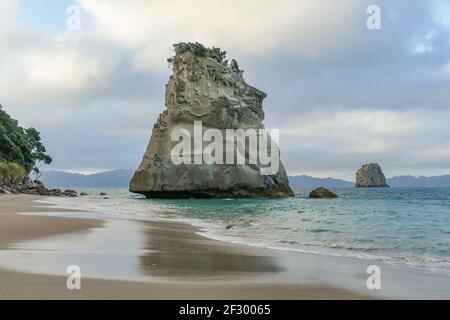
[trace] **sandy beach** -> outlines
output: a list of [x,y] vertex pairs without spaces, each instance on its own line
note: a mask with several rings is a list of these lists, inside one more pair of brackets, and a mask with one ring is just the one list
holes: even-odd
[[[271,255],[269,250],[263,250],[211,240],[198,235],[193,227],[177,223],[155,222],[137,222],[146,235],[145,248],[148,253],[139,257],[139,264],[147,278],[129,281],[82,277],[82,290],[67,290],[65,270],[61,269],[61,275],[52,275],[18,271],[11,268],[0,270],[0,299],[359,299],[367,296],[321,283],[303,283],[286,281],[276,278],[285,268],[276,255]],[[0,196],[0,252],[6,252],[14,248],[14,244],[26,241],[36,241],[69,235],[84,236],[95,231],[107,228],[104,221],[100,219],[29,215],[25,213],[60,213],[72,211],[58,208],[53,208],[35,201],[43,199],[35,196],[17,195]]]

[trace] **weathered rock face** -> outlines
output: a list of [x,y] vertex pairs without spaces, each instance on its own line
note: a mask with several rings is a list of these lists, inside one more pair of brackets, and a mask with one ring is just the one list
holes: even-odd
[[24,194],[45,196],[64,197],[77,197],[78,193],[73,190],[47,189],[42,182],[38,180],[32,181],[30,178],[26,177],[22,183],[12,184],[0,185],[0,194]]
[[356,176],[356,187],[358,188],[389,187],[386,182],[386,180],[381,168],[378,164],[365,164],[357,171]]
[[[171,158],[171,150],[177,143],[170,140],[174,129],[185,129],[194,137],[194,122],[202,121],[203,131],[213,128],[220,130],[223,134],[225,144],[226,129],[262,129],[264,116],[261,103],[267,94],[245,83],[240,71],[225,66],[210,58],[196,56],[189,51],[173,57],[173,75],[166,86],[165,104],[167,109],[162,113],[154,126],[151,139],[143,159],[130,184],[130,191],[150,197],[165,198],[185,198],[189,197],[208,198],[247,197],[266,196],[277,197],[294,195],[291,189],[283,166],[280,161],[278,173],[271,175],[261,175],[261,166],[257,164],[174,164]],[[196,151],[192,151],[192,157],[196,156]]]
[[320,187],[314,190],[309,194],[309,198],[324,199],[328,199],[335,198],[339,197],[336,194],[329,190],[323,187]]

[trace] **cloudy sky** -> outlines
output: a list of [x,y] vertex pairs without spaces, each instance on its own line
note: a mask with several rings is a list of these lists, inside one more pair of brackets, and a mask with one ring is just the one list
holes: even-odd
[[[239,61],[247,82],[269,94],[264,104],[267,128],[280,128],[282,159],[290,174],[308,174],[322,177],[331,176],[351,179],[359,165],[368,162],[379,162],[388,176],[403,174],[424,175],[450,174],[450,1],[400,0],[245,0],[214,1],[210,0],[0,0],[0,104],[24,126],[37,126],[54,160],[53,169],[87,173],[119,168],[134,168],[138,166],[149,139],[152,126],[164,107],[164,86],[170,74],[166,60],[171,54],[171,43],[197,41],[209,46],[219,46]],[[381,8],[381,30],[369,30],[366,25],[368,6],[374,4]],[[73,22],[72,4],[81,9],[81,30],[67,29],[67,22]]]

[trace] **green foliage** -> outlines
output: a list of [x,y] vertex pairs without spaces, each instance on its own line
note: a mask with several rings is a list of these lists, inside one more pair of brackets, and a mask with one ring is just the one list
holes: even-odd
[[52,159],[46,152],[46,147],[41,143],[40,133],[34,128],[25,129],[19,126],[18,121],[13,119],[0,107],[0,162],[7,163],[12,162],[21,165],[26,171],[28,173],[35,167],[37,162],[42,162],[49,165],[52,161]]
[[239,66],[236,60],[234,59],[232,59],[230,65],[230,67],[233,71],[238,72],[242,72],[242,70],[240,70]]
[[[193,43],[190,42],[188,43],[181,42],[173,45],[175,51],[175,55],[179,55],[188,52],[192,52],[195,56],[200,57],[207,57],[211,58],[224,66],[228,66],[228,61],[226,58],[227,52],[223,51],[219,48],[213,46],[212,48],[207,48],[203,45],[197,42]],[[170,66],[175,61],[175,56],[168,58],[167,60]]]
[[27,173],[24,167],[16,163],[8,162],[10,163],[0,163],[0,184],[8,184],[13,183],[13,184],[22,182],[26,176],[28,174]]

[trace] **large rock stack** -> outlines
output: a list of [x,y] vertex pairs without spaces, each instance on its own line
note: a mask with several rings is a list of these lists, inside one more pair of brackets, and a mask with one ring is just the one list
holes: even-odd
[[[264,116],[262,101],[266,97],[265,93],[249,85],[244,81],[242,71],[234,66],[229,66],[206,56],[199,56],[190,50],[176,54],[171,60],[174,72],[166,86],[165,104],[167,109],[162,113],[154,126],[151,139],[143,159],[130,184],[130,191],[150,197],[163,198],[187,198],[191,197],[206,198],[248,197],[266,196],[273,197],[293,196],[285,170],[280,161],[278,173],[271,175],[261,175],[261,164],[174,164],[171,158],[171,151],[176,143],[171,140],[171,135],[175,129],[185,129],[194,136],[194,122],[202,121],[203,131],[211,128],[220,130],[225,138],[225,129],[262,129]],[[192,157],[196,156],[193,150]]]

